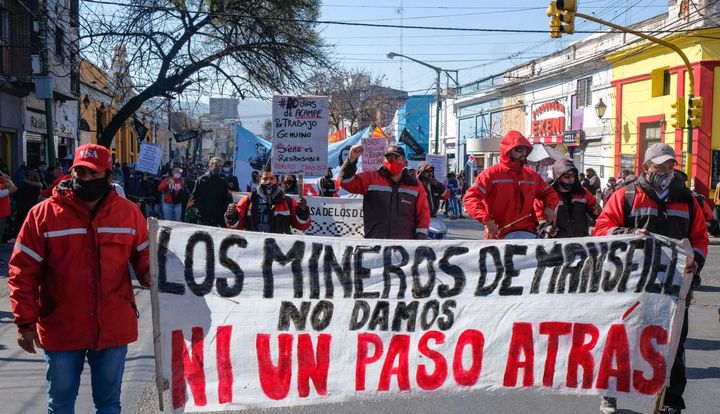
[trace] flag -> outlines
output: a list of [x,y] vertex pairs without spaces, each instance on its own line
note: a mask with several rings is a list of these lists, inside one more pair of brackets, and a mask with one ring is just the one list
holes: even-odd
[[347,136],[346,129],[342,129],[335,132],[329,133],[328,136],[328,144],[330,144],[338,142],[342,140],[346,139]]
[[148,128],[139,120],[135,117],[133,116],[134,127],[135,127],[137,135],[138,145],[143,142],[144,142],[148,131]]
[[383,138],[387,140],[388,138],[384,131],[378,126],[375,126],[370,135],[370,138]]

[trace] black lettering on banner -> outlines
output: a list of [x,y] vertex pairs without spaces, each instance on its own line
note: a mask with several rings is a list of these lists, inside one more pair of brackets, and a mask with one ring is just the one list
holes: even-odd
[[376,254],[380,252],[381,248],[380,244],[375,246],[357,246],[355,250],[354,261],[354,285],[355,287],[354,298],[377,298],[380,296],[380,292],[364,292],[363,279],[366,279],[370,277],[370,269],[363,267],[362,263],[363,261],[363,256],[367,253],[372,253]]
[[652,269],[646,282],[641,279],[636,286],[635,292],[641,292],[644,286],[645,292],[652,293],[661,293],[662,289],[662,283],[657,283],[658,274],[663,273],[667,274],[668,270],[667,264],[662,264],[663,250],[664,244],[659,241],[654,245],[653,254],[653,262]]
[[[185,258],[185,265],[184,274],[187,285],[196,296],[203,296],[209,293],[212,289],[215,277],[215,266],[214,245],[213,240],[209,233],[202,231],[197,231],[190,236],[186,245]],[[205,257],[204,278],[202,283],[197,284],[194,278],[193,270],[194,264],[194,256],[195,246],[199,243],[205,244]]]
[[[421,312],[420,319],[421,329],[426,330],[430,329],[438,318],[440,310],[440,306],[438,300],[430,300],[425,303]],[[428,313],[432,313],[432,317],[428,320]]]
[[667,241],[666,244],[671,250],[671,260],[668,269],[667,275],[664,282],[663,287],[663,293],[667,295],[678,296],[680,289],[681,285],[674,285],[673,283],[678,260],[678,252],[677,245],[673,242]]
[[[411,270],[413,278],[413,286],[412,290],[413,298],[426,298],[430,296],[434,287],[436,275],[435,274],[434,263],[436,260],[436,254],[432,248],[425,246],[419,246],[415,251],[414,261]],[[423,261],[427,262],[427,266],[428,279],[426,284],[422,285],[420,278],[419,267]]]
[[[580,273],[587,257],[587,253],[585,250],[584,246],[578,243],[569,243],[564,246],[565,262],[560,273],[559,282],[558,286],[556,286],[556,293],[564,293],[566,282],[568,283],[568,293],[576,293],[580,283]],[[574,266],[572,264],[575,260],[575,258],[579,258],[579,262]]]
[[454,246],[450,246],[445,251],[439,262],[439,268],[445,273],[453,277],[455,282],[452,288],[448,288],[444,283],[440,283],[438,290],[438,296],[441,298],[445,298],[455,296],[460,294],[464,288],[466,280],[464,272],[459,266],[450,264],[449,261],[451,257],[465,254],[469,252],[468,247]]
[[616,288],[622,274],[623,266],[622,259],[617,256],[617,251],[625,252],[628,247],[627,243],[622,241],[613,241],[610,246],[608,257],[609,261],[612,262],[615,267],[614,274],[611,275],[611,272],[606,270],[603,276],[602,287],[605,292],[613,291]]
[[352,313],[349,328],[351,330],[355,330],[359,329],[365,325],[369,318],[370,314],[370,307],[367,302],[362,300],[355,301]]
[[[603,242],[596,245],[595,243],[587,243],[588,258],[588,262],[584,268],[581,277],[580,293],[584,293],[588,292],[588,282],[589,284],[589,292],[593,293],[598,291],[600,282],[602,275],[603,266],[608,253],[608,247],[607,243]],[[598,250],[597,245],[601,248],[599,253]]]
[[368,325],[368,329],[375,330],[380,325],[380,330],[384,331],[388,331],[389,321],[389,301],[377,301]]
[[438,319],[438,329],[445,331],[453,327],[454,321],[455,316],[453,310],[456,306],[455,300],[447,300],[442,304],[441,311],[442,315]]
[[391,329],[393,332],[397,332],[401,331],[403,319],[407,321],[406,326],[406,332],[414,332],[415,330],[417,316],[419,303],[418,301],[411,301],[408,305],[403,301],[399,301],[396,305]]
[[171,282],[167,282],[167,261],[168,247],[171,234],[172,228],[168,227],[161,227],[159,231],[157,256],[158,258],[158,289],[160,292],[180,295],[185,295],[185,285],[181,283]]
[[[486,296],[492,293],[496,288],[499,282],[503,277],[505,269],[502,263],[502,259],[499,249],[495,246],[488,246],[480,249],[479,254],[479,278],[475,293],[475,296]],[[487,255],[490,255],[493,261],[495,275],[495,279],[489,286],[485,286],[488,272],[487,259]]]
[[530,294],[539,294],[540,284],[543,276],[547,268],[551,268],[553,269],[550,282],[549,281],[547,293],[554,293],[555,282],[560,269],[564,261],[562,250],[562,244],[554,242],[548,254],[543,245],[537,245],[535,253],[537,262],[537,266],[531,286]]
[[504,260],[505,272],[504,278],[502,279],[501,286],[498,293],[502,296],[511,296],[522,295],[523,291],[523,287],[519,286],[511,286],[512,282],[512,278],[519,276],[519,271],[515,269],[513,261],[513,256],[520,255],[527,255],[528,246],[524,245],[515,245],[509,244],[505,246]]
[[321,331],[328,327],[332,319],[334,308],[334,306],[332,302],[325,300],[320,300],[314,307],[311,316],[311,325],[315,331]]
[[[383,253],[383,274],[384,286],[381,298],[388,298],[391,285],[391,275],[396,275],[400,280],[397,299],[405,298],[405,293],[407,286],[406,277],[402,267],[408,264],[409,260],[409,255],[406,249],[401,246],[385,246]],[[393,252],[398,252],[401,256],[401,262],[396,265],[392,264]]]
[[639,269],[640,267],[639,263],[634,258],[636,249],[644,249],[646,240],[652,240],[649,238],[641,238],[643,239],[633,240],[629,242],[629,247],[625,259],[624,267],[620,281],[619,280],[617,291],[621,293],[626,292],[627,282],[631,273]]
[[302,298],[303,292],[302,281],[303,283],[302,268],[302,264],[305,248],[305,243],[301,241],[296,241],[287,254],[283,254],[274,238],[266,238],[264,242],[264,255],[262,267],[263,279],[263,298],[272,298],[274,293],[274,282],[272,268],[273,262],[277,262],[283,266],[287,265],[288,263],[292,262],[291,269],[293,276],[293,289],[295,298]]
[[638,292],[642,290],[642,286],[646,283],[648,276],[653,266],[653,260],[656,242],[654,238],[646,238],[645,241],[643,255],[643,265],[638,283],[637,283],[635,288],[635,292]]
[[324,263],[324,267],[326,298],[333,298],[334,291],[333,286],[333,272],[337,275],[344,292],[342,297],[349,298],[352,294],[352,260],[353,246],[347,246],[343,255],[343,265],[341,267],[337,260],[332,246],[325,246]]
[[319,243],[312,243],[311,250],[312,250],[308,265],[309,274],[310,290],[310,299],[318,299],[320,287],[319,286],[319,258],[323,250],[323,244]]
[[244,283],[244,273],[238,264],[238,263],[228,257],[228,251],[230,247],[237,246],[243,249],[247,247],[247,240],[237,235],[230,235],[221,242],[219,254],[219,263],[224,267],[231,271],[235,277],[235,282],[232,287],[229,287],[228,282],[226,278],[217,278],[216,285],[218,293],[221,297],[234,297],[240,294],[242,291]]
[[283,331],[288,331],[291,319],[297,331],[304,331],[311,303],[307,301],[302,301],[299,310],[291,301],[282,301],[279,314],[278,330]]

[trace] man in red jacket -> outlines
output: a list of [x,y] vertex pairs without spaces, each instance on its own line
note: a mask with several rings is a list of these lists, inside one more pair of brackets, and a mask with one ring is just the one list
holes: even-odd
[[483,171],[477,178],[475,183],[466,193],[464,200],[465,208],[471,216],[485,225],[485,239],[536,238],[538,222],[534,213],[534,200],[542,200],[548,224],[554,222],[554,211],[559,201],[557,194],[540,176],[537,172],[526,166],[526,158],[533,148],[530,143],[519,131],[511,131],[501,139],[500,149],[501,154],[499,163]]
[[9,264],[9,281],[11,305],[18,331],[17,341],[21,349],[35,354],[35,347],[43,348],[47,362],[48,412],[73,412],[86,357],[91,370],[93,400],[98,413],[120,413],[120,395],[127,345],[137,339],[137,319],[139,315],[127,264],[132,264],[141,284],[148,286],[148,235],[144,218],[135,204],[119,196],[112,187],[111,155],[106,148],[91,143],[76,148],[70,179],[63,181],[54,189],[52,197],[36,205],[30,210],[17,238]]
[[[689,239],[694,252],[694,261],[687,263],[686,273],[698,273],[703,266],[708,250],[708,233],[702,210],[690,191],[685,185],[685,175],[674,170],[677,163],[675,153],[672,147],[666,144],[657,143],[652,145],[646,150],[642,173],[635,182],[619,189],[611,196],[597,220],[593,235],[602,236],[617,234],[647,234],[651,232],[676,239]],[[662,412],[671,414],[680,413],[685,407],[683,395],[686,384],[684,357],[684,345],[688,327],[688,312],[686,311],[676,355],[670,375],[670,381],[665,393],[664,408]],[[615,412],[616,402],[614,398],[604,398],[601,407],[601,412],[608,414]]]

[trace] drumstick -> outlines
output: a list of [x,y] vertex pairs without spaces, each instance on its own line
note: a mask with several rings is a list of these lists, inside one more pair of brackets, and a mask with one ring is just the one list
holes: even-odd
[[516,220],[497,229],[498,233],[509,227],[522,221],[528,218],[532,217],[532,213],[531,213]]

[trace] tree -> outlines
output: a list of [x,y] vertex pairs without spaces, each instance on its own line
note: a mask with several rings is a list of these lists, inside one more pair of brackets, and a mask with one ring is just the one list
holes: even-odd
[[381,91],[390,89],[383,86],[384,76],[380,75],[374,75],[368,71],[360,69],[345,70],[340,68],[332,70],[319,70],[306,80],[304,92],[310,94],[328,96],[330,100],[329,117],[329,123],[337,130],[348,128],[352,134],[362,127],[359,123],[370,120],[375,120],[378,111],[387,110],[394,112],[395,108],[385,108],[384,102],[386,97]]
[[[322,43],[314,22],[319,15],[320,0],[130,0],[127,5],[110,8],[101,0],[86,0],[83,4],[83,20],[80,39],[82,53],[88,57],[105,57],[108,51],[122,47],[128,70],[116,77],[114,84],[117,90],[121,107],[103,130],[98,140],[101,145],[108,146],[123,123],[149,99],[156,97],[173,99],[184,92],[224,93],[226,86],[242,97],[264,97],[273,92],[289,92],[297,89],[312,68],[325,66],[325,56]],[[110,16],[109,10],[116,12]]]
[[272,128],[273,124],[271,119],[266,119],[263,123],[263,131],[261,137],[267,141],[271,141],[272,139]]

